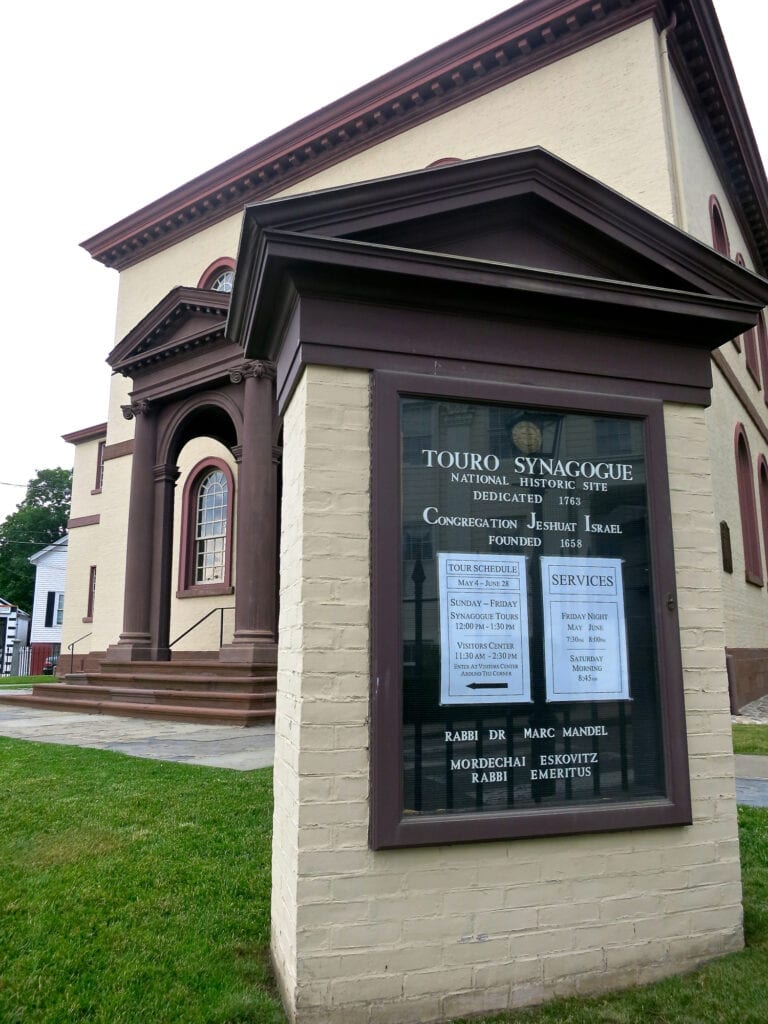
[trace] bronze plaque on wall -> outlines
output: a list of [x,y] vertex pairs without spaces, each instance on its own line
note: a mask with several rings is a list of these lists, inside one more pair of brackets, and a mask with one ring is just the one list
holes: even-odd
[[396,429],[397,439],[377,461],[386,480],[395,472],[400,514],[396,523],[377,528],[377,552],[390,543],[399,571],[385,571],[387,593],[396,583],[397,623],[390,623],[378,598],[378,623],[396,639],[397,665],[390,652],[384,677],[397,706],[397,721],[386,711],[387,732],[396,728],[398,809],[378,792],[382,721],[374,698],[373,845],[388,845],[587,830],[669,822],[671,795],[669,667],[659,640],[661,580],[657,552],[672,541],[653,532],[670,528],[659,510],[660,469],[647,402],[623,415],[613,401],[591,410],[519,401],[521,390],[508,391],[509,401],[468,399],[457,395],[415,394],[379,383],[380,414]]

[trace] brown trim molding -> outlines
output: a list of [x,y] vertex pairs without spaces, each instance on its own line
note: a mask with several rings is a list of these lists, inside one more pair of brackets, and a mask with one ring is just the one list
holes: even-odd
[[103,458],[104,462],[133,454],[134,448],[134,439],[130,439],[116,443],[106,446]]
[[98,525],[100,522],[100,514],[93,514],[69,519],[66,527],[70,530],[93,525]]
[[761,417],[759,412],[733,370],[728,363],[726,358],[720,351],[716,350],[712,352],[712,360],[721,372],[726,381],[743,406],[748,415],[766,443],[768,443],[768,426]]
[[67,443],[80,444],[84,442],[105,438],[107,431],[107,422],[84,428],[62,435],[62,439]]

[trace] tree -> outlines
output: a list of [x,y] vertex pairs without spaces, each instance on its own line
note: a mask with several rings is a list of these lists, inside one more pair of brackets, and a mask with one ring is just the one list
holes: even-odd
[[25,497],[14,512],[0,526],[0,596],[31,614],[34,590],[35,568],[28,560],[31,555],[65,535],[69,514],[72,472],[61,468],[40,470],[28,483]]

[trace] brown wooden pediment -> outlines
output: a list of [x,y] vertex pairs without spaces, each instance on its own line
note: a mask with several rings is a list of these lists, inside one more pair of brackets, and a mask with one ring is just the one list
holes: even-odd
[[[640,288],[659,289],[659,304],[679,293],[762,306],[768,299],[766,281],[543,149],[533,148],[258,204],[247,208],[227,334],[235,343],[246,344],[245,324],[268,298],[264,286],[273,264],[285,258],[292,239],[305,253],[293,259],[296,273],[310,243],[331,251],[341,286],[379,254],[380,269],[388,259],[391,273],[408,276],[431,261],[435,276],[449,278],[463,260],[469,274],[489,273],[498,287],[511,288],[522,275],[549,274],[553,292],[593,289],[598,280],[630,291]],[[752,312],[735,310],[734,333],[740,333],[739,315],[747,326]],[[311,260],[317,269],[318,255]]]
[[[302,366],[311,361],[376,368],[407,365],[419,372],[432,372],[436,361],[464,375],[467,360],[495,374],[520,366],[579,369],[589,362],[591,375],[608,376],[633,356],[621,373],[634,379],[652,377],[661,366],[676,399],[687,400],[692,382],[696,401],[706,401],[710,384],[709,351],[755,325],[760,309],[768,303],[768,282],[546,151],[535,148],[258,204],[246,209],[227,333],[228,340],[248,358],[266,358],[278,364],[278,392],[283,401]],[[573,340],[576,333],[601,339],[590,362]],[[481,323],[494,326],[486,338]]]
[[135,377],[147,372],[159,363],[186,357],[190,354],[224,344],[224,330],[229,306],[230,294],[186,287],[178,287],[171,290],[113,349],[107,360],[112,369],[126,376]]

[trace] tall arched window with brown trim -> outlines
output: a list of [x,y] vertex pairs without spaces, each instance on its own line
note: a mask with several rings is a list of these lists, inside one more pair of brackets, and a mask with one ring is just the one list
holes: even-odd
[[183,516],[182,523],[178,596],[195,596],[231,593],[231,564],[234,482],[231,470],[223,460],[211,457],[199,462],[188,476],[184,489],[182,503]]
[[736,425],[735,438],[735,454],[738,492],[745,563],[745,577],[748,582],[761,586],[764,580],[763,575],[751,458],[749,445],[744,425],[740,423]]
[[715,250],[725,256],[730,258],[730,247],[724,217],[717,197],[713,193],[709,200],[709,210],[713,243]]
[[[747,369],[758,387],[761,388],[760,366],[760,362],[758,354],[758,339],[757,328],[752,328],[740,337],[743,344]],[[746,268],[745,262],[741,253],[737,253],[734,258],[735,262],[739,265]]]
[[760,498],[760,503],[762,534],[764,549],[768,561],[768,461],[762,453],[758,458],[758,486]]
[[[730,259],[730,246],[724,217],[717,197],[713,194],[709,198],[709,211],[713,249]],[[734,347],[741,352],[741,336],[737,336],[732,339]]]
[[755,330],[762,372],[762,386],[764,403],[768,406],[768,331],[766,327],[765,317],[762,313],[758,320],[757,326]]

